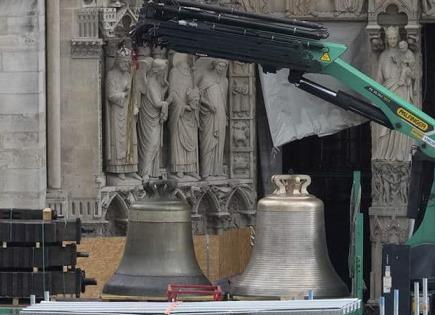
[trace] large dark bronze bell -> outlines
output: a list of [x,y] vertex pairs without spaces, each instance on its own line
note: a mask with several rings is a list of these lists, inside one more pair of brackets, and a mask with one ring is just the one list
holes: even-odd
[[210,284],[201,271],[195,257],[193,245],[191,221],[191,210],[186,202],[176,199],[173,193],[176,186],[174,182],[166,181],[160,181],[153,184],[144,185],[148,198],[133,204],[129,211],[127,238],[123,258],[116,272],[103,289],[103,294],[109,295],[145,297],[149,299],[165,299],[168,284]]
[[324,206],[321,200],[308,193],[307,188],[311,182],[311,177],[304,175],[280,175],[272,177],[272,181],[277,187],[274,193],[260,200],[258,206],[255,244],[250,262],[242,275],[234,280],[231,286],[231,292],[235,297],[244,298],[262,298],[266,299],[285,298],[294,298],[301,299],[312,289],[316,298],[344,297],[349,294],[346,286],[336,273],[330,261],[325,238],[324,215]]

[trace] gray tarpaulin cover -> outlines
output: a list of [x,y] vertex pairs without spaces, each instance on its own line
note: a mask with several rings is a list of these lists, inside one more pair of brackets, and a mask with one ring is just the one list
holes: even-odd
[[[292,141],[313,135],[324,136],[332,134],[349,127],[362,124],[365,120],[356,114],[343,110],[338,107],[300,90],[288,82],[289,69],[281,70],[275,73],[264,74],[260,67],[260,77],[266,110],[269,122],[273,145],[277,147]],[[330,36],[327,41],[346,44],[349,48],[342,58],[364,73],[368,73],[367,52],[368,43],[366,39],[365,25],[361,23],[349,23],[345,25],[336,23],[324,23],[329,30]],[[316,74],[307,74],[306,77],[333,90],[350,91],[336,80],[328,76]]]

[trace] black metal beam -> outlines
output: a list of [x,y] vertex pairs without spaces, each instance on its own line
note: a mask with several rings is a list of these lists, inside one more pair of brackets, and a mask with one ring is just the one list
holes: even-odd
[[0,272],[0,297],[28,298],[30,295],[34,295],[38,298],[44,297],[44,291],[49,291],[51,295],[64,294],[73,294],[77,297],[79,297],[81,292],[84,292],[86,285],[91,285],[96,284],[95,279],[87,279],[84,272],[79,269],[73,271],[63,272],[56,271],[32,273],[26,272]]
[[72,241],[80,243],[81,237],[81,222],[79,218],[74,221],[65,221],[57,220],[53,221],[31,220],[0,220],[0,242],[8,243],[12,246],[17,243],[34,243],[38,242],[51,243],[60,243],[64,241]]
[[370,120],[382,125],[390,129],[394,129],[389,120],[381,110],[373,105],[367,102],[342,91],[335,92],[319,84],[305,78],[301,78],[295,82],[293,77],[289,81],[296,84],[295,85],[299,88],[309,93],[329,102],[346,110],[351,111]]
[[76,267],[77,261],[77,257],[85,257],[89,256],[85,253],[77,252],[77,248],[76,244],[69,244],[63,247],[61,246],[46,246],[37,248],[33,247],[12,247],[0,248],[0,271],[33,271],[33,268],[42,268],[47,269],[66,266]]
[[[222,13],[245,17],[266,21],[271,22],[279,23],[290,26],[297,26],[314,29],[321,30],[327,32],[327,30],[325,26],[319,23],[317,23],[292,19],[281,18],[268,15],[264,15],[253,13],[237,10],[233,8],[219,7],[199,3],[195,3],[191,1],[177,0],[175,3],[181,6],[196,8],[204,10],[213,11],[217,13]],[[167,4],[174,4],[174,0],[167,0],[165,1],[157,1],[163,3],[164,2]]]

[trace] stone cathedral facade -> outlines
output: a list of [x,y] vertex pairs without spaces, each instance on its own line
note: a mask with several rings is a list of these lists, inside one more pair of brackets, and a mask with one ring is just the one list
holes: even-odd
[[[0,208],[40,208],[49,206],[69,218],[79,217],[96,234],[118,234],[125,230],[128,206],[143,194],[141,182],[171,177],[179,182],[178,196],[191,203],[195,234],[212,233],[253,224],[257,194],[256,127],[256,69],[254,65],[195,57],[146,47],[132,52],[128,33],[137,21],[142,1],[136,0],[2,0],[0,7]],[[203,2],[237,7],[244,10],[324,22],[357,23],[365,26],[371,76],[412,103],[422,106],[422,63],[421,30],[423,24],[435,22],[435,0],[209,0]],[[374,125],[372,131],[372,204],[370,218],[372,251],[371,300],[375,302],[380,294],[380,262],[382,243],[404,243],[409,231],[406,209],[412,145],[407,139]]]

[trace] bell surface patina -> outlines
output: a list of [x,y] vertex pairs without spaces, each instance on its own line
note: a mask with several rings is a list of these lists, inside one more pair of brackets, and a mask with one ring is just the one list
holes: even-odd
[[160,181],[155,183],[144,186],[147,193],[147,198],[134,203],[129,210],[127,239],[122,260],[116,272],[103,289],[103,295],[139,296],[151,299],[165,299],[168,284],[210,284],[200,269],[195,256],[193,244],[191,221],[191,209],[187,203],[174,197],[175,183],[168,181]]
[[324,221],[324,206],[321,200],[308,193],[307,188],[311,182],[311,177],[304,175],[280,175],[272,177],[272,181],[277,187],[274,193],[258,201],[257,215],[256,238],[251,259],[244,273],[231,284],[231,294],[237,298],[262,298],[266,299],[287,298],[296,298],[300,299],[307,295],[308,291],[312,290],[316,298],[344,297],[349,295],[347,287],[337,274],[330,261],[327,248]]

